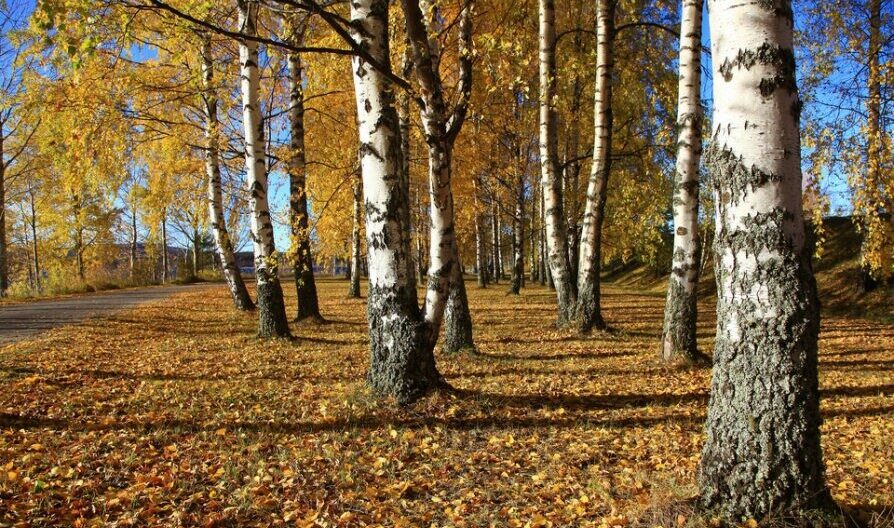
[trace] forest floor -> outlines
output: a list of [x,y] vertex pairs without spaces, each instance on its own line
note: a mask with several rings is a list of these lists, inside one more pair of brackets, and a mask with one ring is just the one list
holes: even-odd
[[[669,527],[695,524],[681,501],[694,495],[710,372],[668,368],[655,360],[664,298],[607,286],[604,298],[606,318],[614,331],[584,337],[550,328],[555,312],[551,294],[541,286],[528,287],[519,298],[505,295],[505,284],[481,290],[468,283],[479,355],[438,356],[440,370],[458,392],[435,394],[406,409],[374,400],[362,383],[368,362],[364,301],[345,299],[345,281],[321,280],[321,307],[330,325],[294,325],[295,342],[256,340],[254,316],[233,311],[225,287],[189,291],[102,319],[62,328],[0,348],[0,526],[624,526],[632,524]],[[840,505],[860,507],[876,526],[892,526],[894,487],[894,324],[829,316],[823,321],[820,356],[824,447],[829,486]],[[711,350],[712,307],[705,304],[699,331],[704,349]],[[290,310],[295,308],[294,288],[285,282]]]

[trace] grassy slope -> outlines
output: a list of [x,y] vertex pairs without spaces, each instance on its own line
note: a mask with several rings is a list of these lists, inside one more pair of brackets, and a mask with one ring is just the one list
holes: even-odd
[[[860,291],[859,257],[860,253],[860,236],[848,217],[832,217],[825,220],[826,239],[822,247],[822,257],[813,262],[824,313],[868,317],[889,322],[894,321],[894,283],[867,294]],[[657,273],[648,267],[638,263],[615,266],[605,277],[608,283],[621,287],[630,288],[657,295],[665,295],[668,275]],[[700,293],[705,300],[713,301],[716,291],[713,269],[713,260],[709,259],[705,272],[700,281]]]

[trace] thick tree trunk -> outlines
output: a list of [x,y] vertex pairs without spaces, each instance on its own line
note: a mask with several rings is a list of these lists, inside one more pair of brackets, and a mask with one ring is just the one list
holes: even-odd
[[511,281],[509,289],[510,294],[519,295],[524,282],[524,219],[525,191],[524,178],[523,174],[519,174],[517,178],[516,191],[516,202],[515,213],[513,219],[513,265]]
[[799,129],[800,102],[796,85],[791,1],[741,3],[737,0],[709,0],[714,76],[714,112],[712,141],[704,159],[715,184],[716,215],[715,264],[718,293],[716,342],[711,393],[699,479],[703,506],[715,511],[732,524],[744,518],[805,520],[808,510],[828,510],[833,503],[824,481],[820,439],[820,419],[817,369],[818,299],[803,224]]
[[218,99],[213,84],[213,60],[210,36],[203,37],[201,53],[203,80],[203,92],[202,96],[205,121],[205,136],[206,140],[205,167],[207,175],[207,188],[206,193],[211,229],[221,270],[237,311],[253,311],[255,307],[236,263],[233,245],[228,233],[224,211],[219,155],[219,125],[217,113]]
[[[257,291],[257,302],[259,319],[258,336],[264,338],[290,336],[282,289],[278,274],[278,261],[274,240],[274,235],[267,195],[267,174],[264,143],[264,124],[261,117],[259,93],[260,83],[258,63],[258,44],[248,39],[239,42],[241,73],[241,87],[243,106],[243,123],[245,139],[246,181],[251,193],[251,233],[253,242]],[[256,34],[257,14],[258,5],[250,0],[237,0],[239,15],[239,26],[242,33],[252,36]]]
[[545,218],[548,261],[557,293],[558,325],[564,325],[573,320],[577,297],[577,293],[568,262],[568,254],[567,233],[563,208],[562,184],[557,151],[557,115],[554,105],[556,87],[556,46],[555,9],[553,0],[539,0],[539,82],[540,86],[539,111],[541,175],[545,206]]
[[[399,402],[411,402],[429,390],[444,383],[434,363],[432,328],[422,319],[417,305],[408,301],[411,297],[407,289],[416,287],[408,282],[407,263],[410,249],[403,234],[406,229],[404,208],[408,207],[408,197],[400,181],[402,158],[398,117],[394,107],[393,89],[386,75],[357,56],[352,56],[352,68],[355,90],[366,221],[367,255],[369,270],[368,315],[371,355],[370,368],[367,379],[374,393],[396,397]],[[351,34],[356,42],[384,67],[390,65],[388,29],[388,0],[357,0],[351,3]]]
[[[290,196],[290,219],[293,268],[297,297],[296,321],[310,320],[322,322],[314,273],[310,239],[309,215],[306,186],[307,168],[305,148],[304,107],[304,97],[302,83],[302,66],[300,54],[292,52],[288,56],[290,99],[289,114],[291,151],[288,165]],[[296,41],[300,41],[296,36],[299,30],[293,19],[291,30]]]
[[584,213],[581,241],[578,282],[578,301],[576,313],[578,329],[582,332],[607,328],[601,313],[601,244],[608,180],[611,168],[612,115],[612,80],[614,65],[614,32],[615,0],[597,0],[597,41],[596,62],[597,72],[594,111],[594,151]]
[[[352,298],[361,298],[360,283],[361,274],[360,265],[361,255],[360,224],[362,220],[362,200],[363,194],[362,179],[359,172],[354,181],[352,189],[353,197],[352,236],[352,242],[350,270],[350,282],[348,296]],[[411,280],[408,273],[407,284],[414,284],[416,280]],[[413,300],[415,303],[415,293]]]
[[664,361],[681,361],[685,363],[705,363],[708,358],[698,351],[696,337],[697,311],[697,287],[700,269],[701,245],[698,220],[699,200],[699,171],[702,148],[702,112],[700,100],[701,84],[701,35],[703,0],[683,0],[680,45],[678,105],[678,136],[676,170],[673,193],[674,240],[671,271],[668,287],[661,344],[661,355]]

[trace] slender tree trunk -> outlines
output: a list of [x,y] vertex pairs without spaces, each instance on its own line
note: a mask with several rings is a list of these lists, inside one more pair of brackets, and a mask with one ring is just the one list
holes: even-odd
[[37,226],[37,220],[35,200],[33,187],[29,186],[28,190],[30,210],[30,219],[32,251],[32,261],[34,273],[34,288],[39,292],[41,288],[41,270],[38,249]]
[[502,277],[502,266],[501,241],[500,230],[501,232],[499,210],[495,195],[492,202],[492,215],[491,219],[492,229],[492,238],[493,282],[497,285]]
[[674,230],[674,247],[668,287],[661,347],[661,357],[666,361],[682,361],[686,363],[704,363],[708,358],[698,351],[696,337],[697,311],[697,287],[699,278],[701,249],[698,220],[699,198],[699,169],[702,150],[702,113],[700,100],[701,84],[701,35],[703,0],[683,0],[681,28],[679,69],[678,114],[677,122],[678,132],[677,158],[673,200]]
[[[565,145],[563,178],[568,232],[568,250],[571,277],[579,277],[580,243],[580,232],[578,224],[579,208],[578,194],[581,163],[578,159],[580,140],[580,111],[583,95],[583,88],[579,74],[575,71],[572,86],[572,96],[569,111],[570,118]],[[581,33],[576,33],[574,37],[574,44],[575,54],[580,54],[582,47]]]
[[795,78],[792,8],[789,0],[743,3],[736,0],[709,0],[714,78],[714,112],[712,141],[704,159],[715,183],[716,216],[715,263],[718,290],[717,327],[711,395],[699,477],[702,505],[715,511],[732,524],[744,518],[806,521],[809,510],[829,510],[833,503],[824,481],[820,436],[817,346],[819,324],[818,299],[804,230],[800,160],[799,121],[800,102]]
[[[288,56],[290,99],[289,114],[291,151],[288,166],[290,186],[290,215],[292,258],[294,266],[293,270],[297,296],[297,304],[296,321],[310,320],[322,322],[314,273],[310,237],[309,216],[306,185],[307,169],[305,146],[304,109],[304,95],[302,85],[302,63],[299,53],[290,52]],[[290,22],[294,40],[299,43],[297,22],[293,18]]]
[[[426,271],[427,267],[426,256],[427,252],[425,248],[426,239],[421,228],[423,224],[422,210],[418,195],[416,194],[415,209],[417,213],[417,220],[416,224],[418,227],[416,239],[416,256],[415,260],[417,268],[416,276],[420,285],[424,286],[427,279]],[[415,296],[415,286],[414,288],[414,298]]]
[[[407,196],[410,196],[411,129],[410,95],[404,90],[400,90],[398,97],[398,112],[402,154],[401,173],[401,183]],[[403,79],[409,79],[413,71],[413,64],[411,58],[410,46],[408,42],[402,58],[401,70]],[[407,228],[403,234],[407,240],[407,247],[411,246],[413,225],[410,207],[406,207],[404,211]],[[408,283],[416,284],[416,264],[410,252],[407,262]],[[416,287],[406,290],[411,297],[412,302],[418,303]],[[417,229],[420,224],[416,223]]]
[[[278,274],[278,262],[267,194],[267,171],[265,159],[264,124],[261,117],[259,93],[260,85],[258,62],[258,44],[248,39],[239,42],[241,73],[241,84],[247,185],[251,193],[251,232],[253,241],[257,292],[257,302],[259,319],[258,336],[262,338],[281,337],[290,337],[290,334],[281,285]],[[258,5],[250,0],[237,0],[240,32],[252,36],[256,35]]]
[[191,278],[194,279],[198,277],[200,254],[199,256],[200,237],[200,233],[197,227],[194,227],[193,235],[192,240],[193,252],[191,266]]
[[524,176],[521,172],[517,177],[515,198],[516,203],[515,212],[513,219],[513,265],[511,281],[508,293],[518,295],[524,283],[524,241],[525,193]]
[[224,213],[221,175],[219,159],[219,126],[217,113],[218,99],[213,84],[213,60],[210,36],[203,36],[201,53],[203,80],[203,92],[202,97],[205,122],[205,136],[206,140],[205,163],[207,178],[206,196],[212,233],[221,270],[235,306],[237,310],[250,311],[255,307],[236,262],[233,245],[228,232]]
[[894,227],[894,220],[887,218],[881,213],[886,210],[891,213],[890,206],[894,204],[885,204],[883,191],[884,185],[883,165],[884,145],[883,137],[885,131],[882,125],[881,60],[882,37],[881,0],[866,0],[866,7],[869,14],[869,24],[867,98],[866,102],[867,116],[866,157],[867,161],[865,182],[855,190],[863,195],[862,219],[863,237],[861,249],[861,287],[866,293],[877,288],[879,279],[886,279],[890,273],[890,256],[894,243],[888,234]]
[[542,186],[545,200],[545,217],[548,260],[557,294],[558,322],[560,326],[572,321],[577,300],[577,293],[568,262],[567,237],[563,208],[562,185],[557,152],[557,115],[554,105],[556,89],[556,40],[554,0],[539,0],[539,79],[540,85],[539,112],[541,172]]
[[75,235],[75,245],[76,265],[78,278],[81,282],[85,281],[84,245],[83,242],[83,227],[77,227]]
[[169,268],[170,270],[169,262],[166,219],[166,208],[164,208],[162,212],[161,226],[162,238],[162,283],[166,283],[169,279]]
[[0,131],[0,298],[5,297],[9,287],[8,252],[8,244],[6,226],[6,214],[5,165],[3,145],[4,138],[2,129]]
[[545,285],[549,282],[550,288],[555,289],[550,278],[549,279],[550,269],[547,256],[545,228],[545,205],[542,184],[541,187],[541,193],[539,201],[539,214],[540,226],[539,231],[540,239],[539,250],[541,266],[540,269],[539,281],[541,285]]
[[[432,328],[422,318],[418,307],[406,290],[416,287],[408,282],[407,263],[410,249],[403,233],[406,229],[404,208],[408,207],[408,197],[400,180],[402,157],[398,116],[394,107],[393,87],[385,74],[358,56],[352,56],[352,68],[355,90],[366,219],[367,254],[369,270],[368,315],[371,357],[367,379],[374,393],[395,397],[399,402],[411,402],[431,389],[445,383],[436,368],[433,350]],[[351,34],[355,41],[386,69],[390,64],[388,28],[388,0],[357,0],[351,3]]]
[[136,276],[137,248],[137,208],[135,202],[132,206],[131,232],[130,257],[130,276],[131,280],[134,280]]
[[[359,172],[354,181],[352,190],[353,196],[352,239],[352,244],[350,272],[350,283],[348,296],[354,298],[361,298],[360,283],[360,264],[361,257],[360,224],[362,220],[362,200],[363,194],[362,179]],[[415,279],[411,281],[408,275],[407,284],[415,284]],[[413,300],[415,302],[415,293]]]
[[439,70],[440,53],[437,46],[437,38],[432,37],[425,16],[435,11],[427,3],[414,0],[402,0],[406,24],[420,96],[424,103],[421,114],[423,129],[428,147],[430,208],[430,242],[428,282],[424,307],[425,320],[432,328],[435,340],[443,318],[445,323],[444,351],[449,353],[474,349],[471,317],[461,269],[458,244],[456,240],[452,186],[452,158],[454,141],[462,125],[471,89],[471,1],[465,0],[460,19],[460,68],[461,100],[449,117],[443,95],[443,87]]
[[531,262],[529,279],[532,284],[538,281],[540,265],[538,261],[539,257],[539,249],[538,236],[539,232],[537,227],[539,196],[537,183],[532,184],[532,192],[530,226],[530,254]]
[[595,93],[594,124],[595,133],[593,159],[587,193],[582,232],[578,282],[579,295],[576,313],[578,329],[583,332],[606,328],[601,312],[601,242],[608,182],[611,167],[612,115],[612,78],[614,66],[614,32],[615,0],[597,0],[597,76]]
[[489,282],[487,247],[486,241],[487,237],[485,222],[485,215],[481,212],[480,195],[481,189],[480,176],[476,176],[473,181],[474,185],[475,228],[476,242],[476,256],[477,280],[479,288],[486,288]]

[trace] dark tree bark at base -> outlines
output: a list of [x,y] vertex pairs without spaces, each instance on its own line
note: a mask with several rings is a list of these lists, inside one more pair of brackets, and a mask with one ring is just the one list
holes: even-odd
[[246,311],[250,312],[255,310],[255,305],[251,298],[241,274],[239,274],[238,269],[234,276],[233,284],[230,286],[235,308],[241,311]]
[[259,319],[258,338],[291,338],[281,285],[278,278],[274,277],[257,283],[257,302]]
[[472,352],[476,350],[473,335],[472,323],[464,280],[457,268],[451,281],[449,296],[445,310],[444,339],[443,351],[447,353]]
[[[302,263],[297,264],[294,271],[298,305],[295,321],[314,320],[320,322],[325,321],[320,313],[318,297],[315,279],[312,269],[312,263]],[[308,246],[307,253],[309,255],[310,250]]]
[[381,291],[372,287],[369,294],[368,315],[371,349],[371,362],[366,381],[374,393],[381,396],[392,396],[401,404],[411,403],[431,390],[448,386],[437,369],[433,352],[434,343],[428,326],[421,318],[417,308],[406,304],[407,296],[403,293],[394,296],[394,291]]
[[695,291],[687,292],[681,284],[675,281],[670,281],[666,303],[665,316],[660,347],[662,360],[669,363],[679,362],[686,365],[699,366],[707,366],[711,364],[711,359],[698,350],[696,335],[697,305],[697,296]]
[[596,330],[606,330],[607,326],[601,314],[601,304],[600,286],[597,278],[596,284],[589,283],[583,289],[578,292],[577,307],[575,315],[575,322],[580,333],[586,333]]

